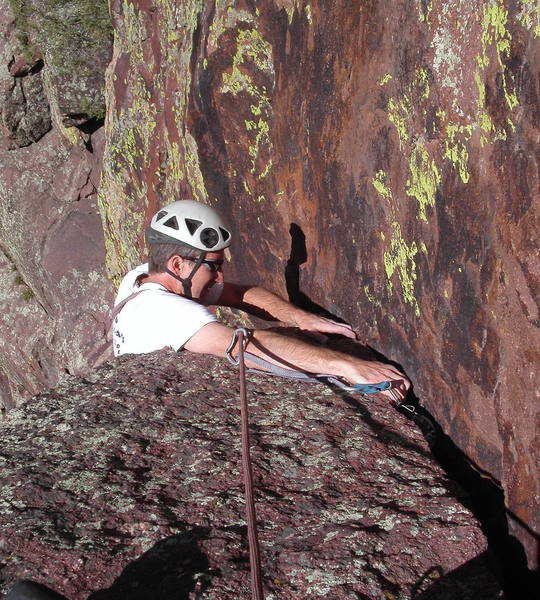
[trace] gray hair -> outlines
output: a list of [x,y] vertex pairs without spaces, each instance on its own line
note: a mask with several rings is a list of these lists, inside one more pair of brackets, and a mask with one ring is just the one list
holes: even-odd
[[176,255],[185,258],[198,258],[203,251],[193,248],[188,247],[182,244],[166,243],[162,244],[149,244],[148,263],[148,273],[158,273],[166,271],[168,261],[171,257]]

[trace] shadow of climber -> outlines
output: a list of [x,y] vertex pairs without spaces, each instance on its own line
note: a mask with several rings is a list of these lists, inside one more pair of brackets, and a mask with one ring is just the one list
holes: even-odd
[[501,587],[499,583],[493,576],[492,566],[490,564],[490,558],[488,553],[482,553],[449,573],[445,573],[441,567],[434,567],[425,573],[411,590],[411,600],[493,600],[501,597]]
[[312,301],[307,295],[300,290],[300,266],[308,261],[308,259],[305,236],[300,226],[295,223],[291,223],[289,231],[291,238],[291,252],[285,270],[285,279],[287,292],[289,300],[292,304],[311,312],[334,320],[338,322],[343,322],[343,319],[334,315],[326,309]]
[[15,583],[6,596],[6,600],[67,600],[64,596],[57,593],[43,585],[29,580],[25,580]]
[[216,570],[209,570],[209,563],[204,553],[198,548],[197,540],[207,538],[207,531],[201,528],[193,528],[184,534],[163,539],[136,560],[128,564],[110,588],[92,593],[87,600],[162,600],[166,598],[175,598],[175,600],[188,600],[191,592],[203,592],[208,586],[212,578],[220,573]]

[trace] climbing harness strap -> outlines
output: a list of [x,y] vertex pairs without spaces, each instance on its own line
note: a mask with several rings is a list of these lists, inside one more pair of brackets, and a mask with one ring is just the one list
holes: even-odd
[[238,361],[240,376],[240,395],[242,454],[243,474],[245,493],[248,536],[250,558],[252,598],[256,600],[264,600],[261,570],[260,551],[257,532],[256,517],[253,489],[253,475],[250,452],[248,408],[247,400],[245,374],[244,347],[246,329],[240,329],[235,338],[238,342]]
[[137,296],[145,290],[137,290],[122,300],[122,301],[115,305],[111,311],[111,323],[109,329],[107,333],[107,339],[111,342],[112,338],[113,325],[117,316],[128,302],[132,299]]
[[[389,390],[395,400],[399,400],[389,381],[385,381],[374,384],[358,384],[350,385],[346,384],[338,378],[329,374],[316,374],[292,369],[279,366],[251,353],[243,351],[244,356],[251,362],[265,369],[247,369],[247,372],[252,373],[288,378],[302,381],[318,383],[330,383],[335,385],[345,391],[361,393],[362,394],[372,394],[384,391]],[[236,366],[240,365],[238,357],[233,356],[233,351],[241,334],[246,341],[249,337],[248,329],[243,328],[234,329],[231,342],[226,351],[226,356],[229,362]]]
[[125,298],[120,302],[114,306],[111,312],[111,320],[113,323],[117,316],[126,304],[132,299],[137,296],[145,290],[139,290],[134,292]]

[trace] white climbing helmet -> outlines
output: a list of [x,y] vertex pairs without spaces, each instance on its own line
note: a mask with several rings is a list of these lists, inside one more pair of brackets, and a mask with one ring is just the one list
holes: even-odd
[[180,243],[191,248],[207,252],[217,252],[229,246],[231,242],[231,233],[225,226],[220,216],[212,207],[194,200],[180,200],[162,208],[155,214],[145,232],[146,241],[150,244],[171,243]]

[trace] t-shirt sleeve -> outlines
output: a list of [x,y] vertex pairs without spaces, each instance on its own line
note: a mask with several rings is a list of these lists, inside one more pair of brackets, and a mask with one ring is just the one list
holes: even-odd
[[125,305],[118,315],[114,333],[115,354],[139,353],[149,353],[163,348],[170,347],[177,351],[181,349],[188,340],[207,324],[218,320],[205,306],[177,295],[159,291],[143,291]]
[[206,324],[217,321],[216,317],[210,313],[206,307],[195,302],[181,297],[167,297],[163,303],[163,309],[159,317],[161,333],[163,337],[163,347],[170,346],[176,351],[183,348],[184,344]]

